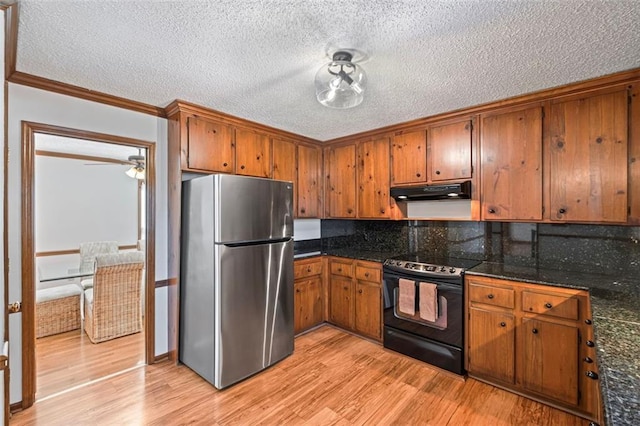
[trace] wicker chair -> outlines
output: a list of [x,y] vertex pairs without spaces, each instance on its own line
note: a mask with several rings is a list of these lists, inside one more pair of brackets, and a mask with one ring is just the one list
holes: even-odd
[[[96,254],[113,254],[118,253],[119,247],[117,241],[99,241],[97,242],[88,242],[80,244],[80,264],[79,271],[93,273],[95,266]],[[83,289],[91,288],[93,285],[93,278],[82,279],[80,283]]]
[[84,291],[84,312],[85,316],[84,329],[92,343],[97,343],[142,331],[142,320],[140,298],[140,284],[144,262],[144,254],[136,251],[113,254],[96,254],[96,267],[93,287]]

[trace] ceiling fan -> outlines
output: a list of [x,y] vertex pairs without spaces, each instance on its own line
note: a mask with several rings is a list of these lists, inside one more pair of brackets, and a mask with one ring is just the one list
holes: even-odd
[[102,165],[123,165],[132,166],[124,173],[128,176],[137,179],[141,180],[145,179],[145,166],[146,160],[145,156],[141,155],[141,151],[139,148],[139,153],[136,155],[130,155],[127,160],[116,160],[100,161],[93,163],[86,163],[85,165],[91,166]]

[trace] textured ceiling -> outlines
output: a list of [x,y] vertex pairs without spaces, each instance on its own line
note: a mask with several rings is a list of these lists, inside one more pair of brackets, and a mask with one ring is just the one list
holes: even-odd
[[[319,140],[326,140],[409,120],[633,68],[640,67],[640,2],[634,0],[602,1],[567,0],[549,1],[516,1],[336,0],[106,1],[20,1],[17,70],[161,107],[177,98]],[[314,75],[319,67],[328,60],[327,52],[339,47],[359,49],[368,56],[362,64],[369,81],[363,104],[350,110],[331,110],[315,101]]]

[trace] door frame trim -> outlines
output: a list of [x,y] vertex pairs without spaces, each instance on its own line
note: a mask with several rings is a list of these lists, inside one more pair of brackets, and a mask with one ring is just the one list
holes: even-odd
[[21,189],[21,245],[22,309],[22,400],[21,405],[23,409],[30,407],[35,402],[36,382],[35,347],[35,254],[34,227],[34,212],[33,208],[35,184],[34,180],[35,164],[35,137],[36,133],[135,147],[147,150],[146,171],[147,196],[146,201],[146,234],[145,267],[146,271],[144,320],[145,342],[145,364],[152,364],[155,360],[155,234],[156,147],[155,143],[142,140],[39,123],[22,121]]

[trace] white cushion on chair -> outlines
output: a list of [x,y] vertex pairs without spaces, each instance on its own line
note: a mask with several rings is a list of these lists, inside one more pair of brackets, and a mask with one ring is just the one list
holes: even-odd
[[71,284],[59,286],[42,289],[36,291],[36,303],[39,303],[63,298],[71,296],[78,295],[82,293],[81,289],[77,285]]
[[84,294],[85,296],[85,303],[88,309],[91,310],[92,310],[93,304],[93,288],[88,288],[90,289],[85,290]]
[[87,278],[80,281],[80,285],[81,285],[84,290],[85,288],[85,290],[93,287],[93,278]]

